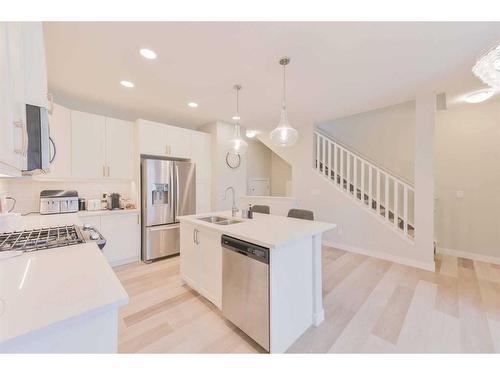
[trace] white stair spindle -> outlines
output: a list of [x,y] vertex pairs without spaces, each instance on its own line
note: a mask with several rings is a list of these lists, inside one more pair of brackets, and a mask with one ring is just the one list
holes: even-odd
[[386,173],[384,173],[384,177],[385,197],[385,204],[384,202],[385,208],[385,220],[388,221],[389,221],[389,175]]
[[346,172],[347,178],[346,177],[347,183],[347,189],[348,193],[350,193],[351,177],[351,170],[350,166],[351,162],[351,156],[350,152],[346,151],[347,161],[347,174]]
[[354,154],[353,159],[354,164],[353,169],[354,176],[353,181],[353,193],[356,200],[358,199],[357,196],[357,158]]
[[322,145],[322,158],[323,172],[326,176],[327,173],[326,162],[326,147],[327,139],[325,138],[323,138]]
[[379,215],[381,211],[381,206],[380,202],[381,196],[380,192],[381,188],[381,184],[380,173],[381,172],[378,168],[374,171],[376,171],[376,211]]
[[368,164],[368,173],[369,177],[368,186],[368,194],[369,208],[372,209],[372,198],[373,190],[372,192],[373,186],[372,168],[371,164]]
[[406,184],[404,184],[404,194],[403,198],[404,202],[403,209],[403,220],[404,220],[403,224],[403,228],[405,235],[408,235],[408,189]]
[[364,205],[365,203],[364,197],[365,193],[365,164],[363,160],[361,160],[361,200]]
[[333,162],[334,180],[335,178],[334,182],[336,182],[338,172],[338,168],[337,166],[338,162],[337,151],[337,147],[335,143],[332,143],[333,147]]
[[340,186],[343,190],[344,169],[344,152],[343,148],[340,148]]
[[316,134],[316,168],[319,173],[320,170],[320,144],[321,136],[318,134]]
[[327,159],[328,171],[326,174],[329,179],[331,178],[332,172],[332,168],[331,153],[332,143],[331,141],[327,139]]
[[398,203],[399,193],[398,182],[395,178],[394,180],[394,213],[393,211],[394,219],[394,225],[398,228],[399,228],[398,223]]

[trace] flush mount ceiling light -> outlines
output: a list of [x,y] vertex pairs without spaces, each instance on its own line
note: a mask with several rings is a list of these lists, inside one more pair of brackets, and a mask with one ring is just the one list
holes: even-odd
[[500,44],[491,49],[486,53],[477,61],[472,70],[474,74],[486,84],[492,88],[496,90],[500,90]]
[[153,50],[145,48],[141,48],[139,52],[144,58],[152,60],[157,58],[157,54]]
[[286,103],[286,65],[288,65],[291,59],[287,57],[280,58],[279,64],[283,66],[283,99],[282,103],[280,121],[277,127],[271,132],[270,137],[272,142],[278,146],[285,147],[292,146],[296,142],[298,137],[298,133],[296,129],[291,126],[288,121]]
[[247,138],[254,138],[259,132],[255,130],[251,130],[249,129],[248,131],[247,129],[245,134]]
[[487,100],[493,96],[495,92],[493,89],[484,89],[486,90],[482,90],[471,93],[465,96],[464,100],[465,102],[473,104],[482,102]]
[[234,128],[234,133],[233,137],[228,142],[229,154],[237,154],[241,155],[246,153],[248,146],[247,142],[244,141],[241,136],[241,132],[239,120],[240,119],[239,110],[239,91],[243,88],[238,84],[233,86],[236,92],[236,114],[232,117],[237,119]]
[[128,88],[133,88],[135,86],[133,82],[125,80],[121,80],[123,81],[120,81],[120,84],[125,87]]
[[189,102],[187,105],[192,108],[197,108],[198,106],[199,105],[195,102]]

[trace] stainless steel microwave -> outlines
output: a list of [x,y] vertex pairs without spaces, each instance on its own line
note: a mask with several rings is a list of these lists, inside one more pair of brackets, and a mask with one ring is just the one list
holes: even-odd
[[50,136],[48,117],[48,113],[47,109],[42,107],[26,104],[26,126],[28,139],[27,158],[27,169],[22,173],[26,175],[31,175],[39,173],[48,173],[50,164],[53,159],[50,155],[50,143],[54,146],[53,156],[55,156],[55,146]]

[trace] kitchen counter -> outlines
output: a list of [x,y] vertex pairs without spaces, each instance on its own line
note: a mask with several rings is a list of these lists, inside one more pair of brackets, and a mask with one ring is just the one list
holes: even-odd
[[[254,213],[254,219],[244,219],[231,216],[231,212],[226,211],[180,217],[180,267],[182,280],[221,310],[223,315],[271,353],[283,353],[312,325],[318,326],[324,319],[324,313],[322,292],[321,239],[323,232],[336,228],[336,224],[291,218],[280,216]],[[268,262],[259,262],[252,256],[245,257],[241,252],[229,250],[221,245],[222,234],[270,249]],[[227,225],[221,225],[200,220],[211,215],[237,220],[241,222]]]
[[[0,352],[110,352],[116,346],[117,334],[116,318],[118,307],[128,303],[128,296],[115,274],[96,244],[92,243],[76,245],[24,253],[17,256],[0,260]],[[80,224],[78,213],[61,215],[31,215],[3,222],[0,227],[1,232],[61,225]]]
[[[336,224],[316,221],[311,221],[286,217],[282,216],[254,213],[254,219],[243,219],[240,214],[233,218],[230,211],[224,211],[205,214],[201,214],[184,216],[178,217],[181,224],[183,221],[213,229],[221,233],[266,247],[271,248],[280,247],[298,240],[331,230],[336,228]],[[197,219],[210,216],[219,216],[240,221],[242,222],[228,225],[220,225],[207,222]]]

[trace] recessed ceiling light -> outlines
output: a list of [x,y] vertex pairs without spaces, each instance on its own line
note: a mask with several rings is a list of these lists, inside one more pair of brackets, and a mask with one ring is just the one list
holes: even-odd
[[251,138],[253,138],[259,133],[255,130],[246,130],[246,137]]
[[145,48],[143,48],[139,51],[142,56],[147,59],[156,59],[157,57],[157,55],[153,50]]
[[129,88],[133,88],[135,86],[133,82],[125,80],[122,80],[121,82],[120,80],[120,84],[125,87]]
[[195,102],[190,102],[189,101],[188,106],[192,108],[197,108],[198,106],[199,105]]
[[486,90],[482,90],[471,93],[465,96],[464,100],[465,102],[473,104],[482,102],[487,100],[493,96],[495,92],[493,89],[484,89]]
[[241,119],[239,115],[235,115],[231,118],[234,120],[236,120],[236,121]]

